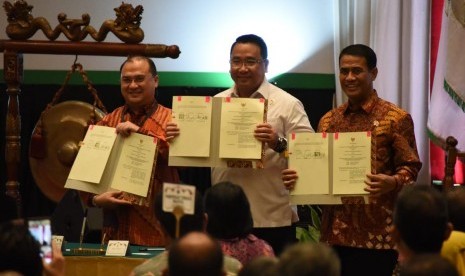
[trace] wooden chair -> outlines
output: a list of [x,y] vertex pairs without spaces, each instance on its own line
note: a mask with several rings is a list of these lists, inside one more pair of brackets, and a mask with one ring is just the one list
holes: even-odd
[[452,188],[454,184],[455,164],[458,157],[460,159],[465,158],[465,152],[458,151],[456,147],[458,143],[458,142],[453,136],[449,136],[446,140],[446,147],[445,151],[446,151],[445,174],[443,181],[443,191],[445,192]]

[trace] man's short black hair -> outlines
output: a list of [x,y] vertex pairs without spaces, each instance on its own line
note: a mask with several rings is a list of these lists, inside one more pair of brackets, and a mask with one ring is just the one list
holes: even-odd
[[376,54],[369,46],[362,44],[353,44],[355,45],[350,45],[344,48],[341,52],[339,56],[339,63],[341,59],[341,58],[346,55],[356,56],[365,58],[367,65],[369,70],[376,68],[377,64],[377,59]]
[[417,254],[422,253],[439,253],[447,231],[448,225],[448,213],[445,195],[429,185],[423,185],[417,184],[403,188],[396,201],[394,211],[394,224],[399,234],[401,239],[408,247],[411,250]]
[[232,45],[230,51],[230,56],[232,53],[233,49],[236,44],[241,43],[251,43],[257,45],[260,49],[260,54],[262,59],[266,61],[268,54],[267,50],[267,46],[264,40],[260,37],[254,34],[247,34],[245,35],[239,36],[236,40]]
[[126,60],[121,64],[120,69],[120,74],[125,64],[129,62],[133,62],[135,60],[144,60],[148,63],[149,67],[149,70],[152,76],[157,76],[158,74],[156,66],[152,59],[149,58],[145,56],[139,55],[129,55]]
[[454,187],[448,191],[446,195],[448,207],[449,217],[450,221],[453,225],[454,230],[465,232],[465,186]]
[[207,232],[214,237],[222,239],[242,238],[247,236],[252,231],[253,223],[249,202],[243,190],[239,185],[228,182],[220,182],[207,189],[204,197],[205,211],[208,216]]

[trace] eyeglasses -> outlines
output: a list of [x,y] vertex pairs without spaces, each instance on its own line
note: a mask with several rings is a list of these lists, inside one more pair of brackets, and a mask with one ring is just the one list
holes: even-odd
[[[132,84],[132,82],[135,82],[136,84],[140,84],[144,82],[146,79],[147,75],[137,75],[133,77],[130,77],[124,76],[121,78],[121,82],[127,85]],[[149,75],[150,78],[153,75]]]
[[234,58],[230,60],[230,64],[232,68],[241,68],[243,65],[248,68],[254,67],[255,65],[260,63],[264,60],[261,59],[249,58],[243,60]]

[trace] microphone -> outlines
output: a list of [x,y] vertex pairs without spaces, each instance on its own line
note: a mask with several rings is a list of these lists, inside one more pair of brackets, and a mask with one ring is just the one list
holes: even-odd
[[87,218],[87,213],[88,209],[86,207],[83,219],[81,231],[80,236],[80,248],[82,248],[82,246],[85,230]]

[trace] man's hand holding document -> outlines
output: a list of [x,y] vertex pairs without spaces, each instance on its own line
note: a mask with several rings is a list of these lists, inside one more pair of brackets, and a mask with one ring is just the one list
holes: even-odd
[[150,184],[157,152],[157,140],[153,137],[137,133],[133,133],[129,136],[124,138],[121,135],[117,135],[114,128],[103,126],[91,125],[81,145],[67,180],[65,187],[96,194],[100,194],[107,191],[114,190],[118,190],[142,197],[146,197]]
[[267,103],[265,99],[237,98],[227,97],[221,98],[197,96],[173,96],[173,116],[172,120],[180,130],[180,134],[170,143],[169,166],[216,167],[257,167],[262,166],[263,144],[254,137],[254,131],[257,125],[264,122],[266,117],[266,107]]
[[289,139],[289,167],[296,171],[299,176],[294,188],[291,192],[291,201],[295,204],[341,204],[343,197],[369,194],[364,190],[366,175],[371,172],[371,132],[348,132],[346,133],[293,133]]

